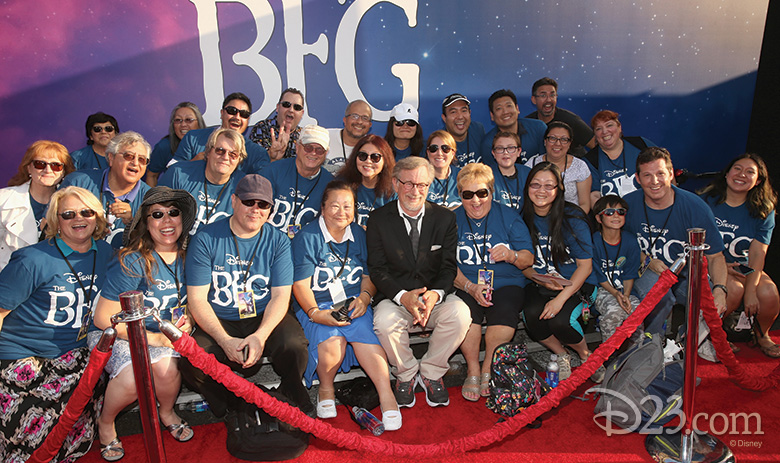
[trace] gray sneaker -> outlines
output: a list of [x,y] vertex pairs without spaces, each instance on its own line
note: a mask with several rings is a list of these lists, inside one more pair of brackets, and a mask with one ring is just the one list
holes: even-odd
[[571,374],[571,359],[570,354],[566,353],[558,356],[557,362],[559,366],[559,382],[569,378]]
[[605,377],[606,373],[606,368],[602,364],[591,376],[590,378],[593,382],[598,384],[602,383]]
[[417,375],[417,384],[421,385],[425,391],[426,396],[426,400],[429,406],[433,407],[442,406],[447,406],[449,403],[449,397],[447,389],[444,385],[443,379],[433,380],[424,377],[420,374]]
[[394,388],[394,393],[398,407],[406,407],[410,408],[414,406],[416,401],[414,390],[416,377],[410,381],[403,382],[397,379]]

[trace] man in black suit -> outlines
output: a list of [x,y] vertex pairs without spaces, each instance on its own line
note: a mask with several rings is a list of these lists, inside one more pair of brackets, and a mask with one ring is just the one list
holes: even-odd
[[[466,304],[452,292],[457,269],[456,263],[457,227],[454,213],[445,208],[426,201],[429,186],[434,176],[433,167],[423,158],[411,156],[397,162],[393,172],[393,186],[399,198],[370,213],[367,225],[368,265],[371,278],[378,290],[374,310],[374,329],[388,356],[390,364],[397,367],[395,393],[399,407],[411,407],[415,404],[414,388],[419,383],[426,392],[426,400],[430,406],[447,406],[450,400],[442,378],[447,371],[449,358],[462,342],[471,323],[469,310]],[[433,329],[427,352],[418,364],[409,345],[408,331],[415,323]]]

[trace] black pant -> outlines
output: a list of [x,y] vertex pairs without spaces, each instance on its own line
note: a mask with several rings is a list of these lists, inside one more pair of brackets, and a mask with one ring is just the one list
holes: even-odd
[[[297,319],[288,312],[272,332],[265,344],[263,355],[271,358],[274,372],[281,377],[280,391],[301,408],[306,403],[310,405],[307,391],[301,382],[308,360],[308,342]],[[214,415],[218,417],[223,417],[228,409],[236,409],[241,400],[219,383],[194,366],[183,357],[180,366],[183,379],[190,388],[203,395]],[[203,329],[198,329],[192,336],[207,353],[214,355],[219,362],[227,365],[234,371],[246,377],[254,376],[262,366],[260,362],[245,370],[240,364],[230,361],[220,346]],[[236,321],[220,320],[222,326],[229,336],[244,338],[257,330],[262,320],[262,313],[258,317]]]
[[544,310],[546,303],[555,297],[558,293],[543,289],[531,282],[525,289],[525,297],[524,318],[529,336],[535,341],[539,342],[553,335],[563,344],[569,345],[576,344],[584,338],[580,327],[575,328],[574,324],[578,324],[579,313],[573,314],[574,310],[582,301],[578,293],[591,295],[595,286],[584,282],[579,292],[571,296],[564,304],[560,312],[554,318],[539,320],[540,316]]

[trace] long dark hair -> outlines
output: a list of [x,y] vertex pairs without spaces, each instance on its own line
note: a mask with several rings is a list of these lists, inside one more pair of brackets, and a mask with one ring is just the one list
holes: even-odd
[[173,121],[177,110],[183,108],[187,108],[193,111],[196,117],[198,124],[198,129],[202,129],[206,127],[206,125],[199,109],[194,103],[187,101],[180,103],[174,107],[170,115],[168,136],[171,148],[171,152],[175,153],[181,140],[176,134]]
[[382,170],[377,177],[377,183],[374,189],[376,197],[388,198],[393,195],[392,182],[392,174],[395,163],[395,158],[392,149],[386,140],[379,136],[374,134],[367,134],[361,138],[353,148],[351,153],[344,165],[337,174],[336,177],[346,182],[355,190],[362,184],[362,175],[357,168],[357,156],[364,146],[368,144],[374,145],[382,156],[384,162]]
[[[414,135],[410,141],[411,154],[415,156],[419,156],[423,149],[424,142],[421,124],[416,124],[416,130]],[[395,154],[395,149],[394,145],[395,139],[393,129],[396,119],[392,116],[387,124],[387,130],[384,138],[389,144]]]
[[758,218],[765,219],[776,207],[778,199],[777,194],[771,185],[766,165],[764,161],[760,156],[750,153],[745,153],[732,160],[726,167],[709,185],[698,191],[698,193],[706,197],[715,197],[718,205],[722,203],[726,200],[727,187],[726,180],[726,176],[736,162],[743,159],[749,159],[756,163],[758,167],[758,180],[755,186],[748,192],[746,203],[751,216]]
[[538,232],[534,222],[535,216],[534,205],[530,199],[528,189],[537,173],[547,171],[553,174],[557,182],[556,195],[551,205],[550,211],[545,218],[548,223],[548,244],[550,248],[553,264],[557,267],[571,258],[566,248],[565,238],[566,234],[572,235],[579,243],[580,241],[569,222],[570,219],[587,221],[585,213],[576,205],[565,201],[563,183],[559,168],[554,164],[546,161],[537,164],[532,168],[528,175],[523,194],[523,218],[529,230],[534,248],[538,248]]

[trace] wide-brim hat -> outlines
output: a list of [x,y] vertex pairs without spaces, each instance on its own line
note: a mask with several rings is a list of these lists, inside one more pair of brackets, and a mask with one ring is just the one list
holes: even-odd
[[182,235],[188,235],[195,222],[197,214],[197,205],[193,196],[185,190],[179,189],[172,189],[166,186],[156,186],[149,189],[144,196],[141,206],[137,211],[129,227],[125,228],[123,239],[123,246],[126,246],[134,238],[133,235],[137,230],[138,223],[143,219],[142,212],[143,208],[156,204],[171,202],[181,212],[182,222]]

